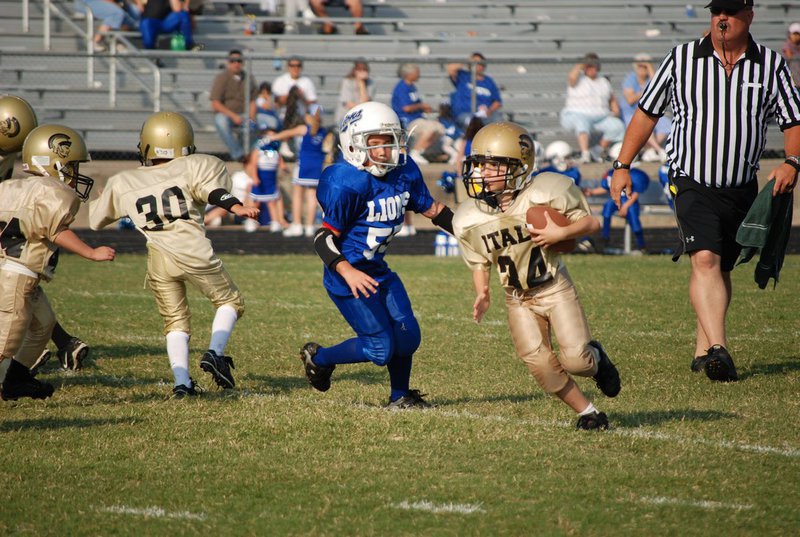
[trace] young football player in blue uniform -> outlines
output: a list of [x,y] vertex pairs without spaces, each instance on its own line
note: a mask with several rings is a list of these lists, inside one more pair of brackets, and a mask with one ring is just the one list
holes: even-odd
[[328,391],[331,375],[338,364],[369,362],[388,368],[391,386],[388,408],[399,409],[431,406],[418,391],[409,388],[413,355],[421,341],[420,329],[404,286],[397,274],[390,270],[384,258],[390,240],[402,228],[405,210],[412,210],[429,218],[438,226],[452,234],[452,210],[433,199],[415,162],[404,155],[406,134],[396,113],[387,104],[368,102],[352,108],[345,116],[340,127],[340,140],[345,162],[333,164],[324,170],[317,191],[317,198],[324,212],[323,225],[314,236],[315,249],[325,265],[323,284],[330,297],[357,335],[328,348],[313,342],[306,343],[299,352],[308,380],[316,390]]
[[[610,238],[611,221],[613,216],[619,209],[619,216],[626,219],[635,237],[638,251],[643,251],[645,247],[643,229],[640,218],[639,196],[646,191],[649,185],[650,179],[648,175],[640,169],[632,167],[630,171],[633,191],[630,196],[622,195],[620,208],[618,209],[615,202],[611,199],[605,202],[602,213],[603,217],[603,224],[601,233],[604,240],[608,242]],[[589,196],[604,195],[610,192],[610,183],[614,170],[610,168],[601,181],[600,187],[584,190],[584,195]],[[609,157],[614,159],[618,156],[621,143],[617,143],[609,151]]]
[[569,176],[578,187],[582,178],[579,167],[575,163],[571,157],[572,150],[569,144],[564,141],[558,140],[549,144],[545,150],[545,159],[551,163],[549,165],[538,170],[534,174],[534,176],[545,172],[554,172]]

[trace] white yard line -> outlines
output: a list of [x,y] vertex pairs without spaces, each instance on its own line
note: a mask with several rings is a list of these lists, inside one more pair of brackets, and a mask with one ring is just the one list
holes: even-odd
[[[656,440],[681,444],[691,444],[736,450],[762,454],[769,454],[795,458],[800,457],[800,449],[784,448],[722,440],[718,441],[702,438],[692,438],[671,434],[627,428],[611,428],[605,434],[611,434],[651,440]],[[567,427],[575,427],[571,422],[521,419],[501,416],[488,416],[462,411],[439,411],[438,413],[445,416],[459,418],[466,418],[485,421],[502,422],[512,422],[527,425]]]
[[481,504],[460,504],[454,503],[436,504],[426,500],[412,502],[404,501],[392,504],[390,506],[398,509],[424,511],[436,514],[445,513],[468,514],[487,512],[481,506]]
[[134,508],[122,505],[106,507],[98,508],[98,512],[115,514],[139,516],[147,518],[161,518],[170,519],[193,520],[204,521],[208,516],[204,513],[194,513],[186,511],[170,512],[158,507]]
[[673,505],[689,507],[694,507],[704,509],[718,509],[741,510],[748,510],[754,507],[749,504],[742,504],[728,503],[716,501],[704,500],[686,500],[677,498],[659,497],[641,497],[636,499],[637,502],[652,505]]

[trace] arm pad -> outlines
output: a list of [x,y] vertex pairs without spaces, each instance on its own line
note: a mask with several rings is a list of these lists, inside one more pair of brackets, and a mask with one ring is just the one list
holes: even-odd
[[340,250],[338,237],[328,228],[322,227],[315,232],[314,243],[314,247],[316,252],[323,262],[331,271],[335,271],[335,268],[338,263],[345,260],[345,258]]
[[241,201],[224,189],[220,188],[211,192],[208,197],[208,202],[212,204],[225,209],[231,211],[232,207],[238,204],[242,205]]
[[438,226],[445,231],[452,235],[453,235],[453,218],[454,214],[449,207],[446,206],[431,220],[433,224]]

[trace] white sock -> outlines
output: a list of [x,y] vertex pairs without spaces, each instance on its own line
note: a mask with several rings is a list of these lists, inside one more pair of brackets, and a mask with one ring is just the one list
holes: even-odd
[[581,412],[580,411],[579,416],[582,416],[590,414],[597,411],[596,407],[591,403],[589,403],[588,407]]
[[217,309],[214,320],[212,324],[212,331],[211,340],[209,345],[209,349],[214,351],[217,355],[222,356],[225,348],[230,337],[238,317],[236,309],[228,305],[223,305]]
[[189,374],[189,334],[179,331],[171,331],[166,336],[166,343],[168,355],[175,382],[175,386],[182,385],[191,386],[191,380]]
[[9,367],[11,365],[12,359],[8,358],[4,359],[0,358],[0,385],[4,381]]

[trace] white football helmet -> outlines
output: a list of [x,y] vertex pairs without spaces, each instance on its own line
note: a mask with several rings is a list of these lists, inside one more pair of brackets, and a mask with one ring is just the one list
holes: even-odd
[[[396,113],[387,105],[377,102],[366,102],[354,107],[347,112],[340,126],[340,146],[344,159],[359,170],[365,170],[380,178],[396,167],[405,165],[405,159],[407,136]],[[369,155],[367,140],[372,135],[388,135],[392,137],[392,141],[388,144],[373,147],[391,147],[391,158],[389,162],[375,162]]]
[[562,172],[569,168],[569,164],[567,161],[572,153],[572,149],[568,143],[560,139],[549,144],[545,150],[545,158],[557,169]]

